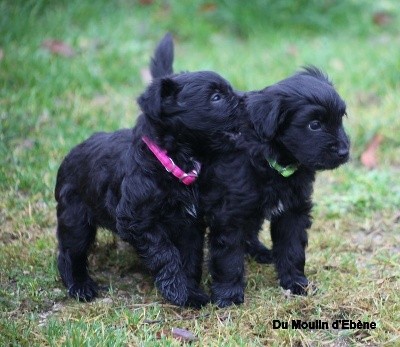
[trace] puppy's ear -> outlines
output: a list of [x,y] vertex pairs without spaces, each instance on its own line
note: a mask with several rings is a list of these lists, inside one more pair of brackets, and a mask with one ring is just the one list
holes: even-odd
[[168,32],[164,37],[159,43],[155,51],[154,56],[151,60],[150,65],[150,70],[152,78],[164,77],[173,73],[174,48],[172,35]]
[[169,78],[163,78],[159,79],[155,79],[141,96],[137,100],[138,103],[143,113],[147,116],[153,119],[160,119],[165,112],[163,106],[173,101],[179,91],[177,83],[173,79]]
[[249,97],[247,104],[247,109],[250,121],[255,131],[260,139],[264,141],[268,141],[274,138],[278,130],[279,126],[283,121],[283,115],[281,114],[281,110],[279,98],[273,98],[267,97],[261,93],[260,94]]

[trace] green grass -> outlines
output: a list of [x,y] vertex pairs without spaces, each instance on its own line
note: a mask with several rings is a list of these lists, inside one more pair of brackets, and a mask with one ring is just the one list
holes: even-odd
[[[397,1],[255,1],[251,4],[235,1],[155,1],[150,5],[141,5],[139,1],[10,1],[0,1],[0,274],[0,345],[124,346],[128,345],[177,346],[181,343],[170,335],[171,327],[187,328],[199,338],[192,345],[234,346],[281,345],[305,346],[400,345],[400,247],[400,143],[399,100],[400,80],[400,13]],[[344,168],[319,174],[315,188],[314,224],[309,233],[306,274],[320,289],[310,297],[288,297],[278,286],[273,268],[248,261],[245,305],[219,310],[210,305],[198,311],[176,308],[165,303],[154,288],[150,276],[144,272],[131,250],[123,246],[105,231],[101,231],[90,261],[94,276],[102,285],[111,287],[94,303],[82,304],[67,298],[56,269],[55,208],[53,189],[58,166],[68,150],[97,130],[110,131],[133,125],[139,110],[134,100],[145,87],[140,72],[146,68],[154,46],[167,30],[172,31],[176,39],[176,70],[215,69],[241,90],[261,88],[287,76],[304,64],[314,64],[327,71],[347,103],[349,117],[344,121],[352,140],[352,160]],[[376,330],[272,330],[272,319],[286,321],[294,319],[333,321],[337,319],[347,319],[378,322]],[[375,133],[385,138],[378,150],[379,167],[371,171],[364,168],[358,159]],[[43,41],[52,38],[66,42],[76,51],[73,57],[56,56],[42,48]],[[389,24],[374,25],[373,17],[379,10],[388,14]],[[266,224],[261,237],[270,245]],[[206,273],[204,282],[207,287],[209,279]]]

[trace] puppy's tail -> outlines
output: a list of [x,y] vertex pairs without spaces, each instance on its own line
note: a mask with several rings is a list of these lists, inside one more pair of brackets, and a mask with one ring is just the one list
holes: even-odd
[[173,39],[171,34],[167,33],[164,37],[159,43],[155,51],[154,56],[151,60],[150,65],[150,70],[152,78],[156,78],[165,76],[169,75],[173,73],[173,66],[174,52]]

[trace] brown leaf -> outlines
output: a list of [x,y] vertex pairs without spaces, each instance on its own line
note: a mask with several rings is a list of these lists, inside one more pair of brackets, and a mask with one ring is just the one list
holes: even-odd
[[392,19],[392,17],[390,14],[390,13],[383,11],[379,11],[374,13],[372,18],[374,23],[379,26],[385,26],[391,23]]
[[214,3],[208,2],[210,3],[205,3],[200,7],[200,11],[203,12],[209,13],[214,12],[217,8],[216,4]]
[[72,57],[75,53],[72,47],[69,45],[61,41],[52,39],[48,39],[50,40],[46,40],[42,43],[42,47],[46,49],[53,54],[62,56],[67,57]]
[[153,4],[154,0],[139,0],[139,3],[142,5],[149,5]]
[[183,342],[187,342],[194,341],[198,340],[198,339],[192,332],[185,329],[177,328],[172,328],[172,337]]
[[362,153],[361,158],[361,163],[366,167],[370,169],[374,168],[378,165],[377,152],[380,145],[383,140],[383,136],[377,133],[369,143],[365,151]]
[[156,335],[156,339],[162,339],[162,338],[167,336],[169,335],[168,331],[167,331],[163,329],[163,330],[157,332]]

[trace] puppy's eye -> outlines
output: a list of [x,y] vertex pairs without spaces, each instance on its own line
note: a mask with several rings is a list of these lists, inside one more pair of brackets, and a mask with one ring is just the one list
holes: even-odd
[[309,125],[309,129],[313,131],[316,131],[321,129],[321,125],[320,121],[315,120],[315,121],[310,122]]
[[214,93],[211,97],[210,101],[211,100],[213,102],[219,101],[222,97],[220,93]]

